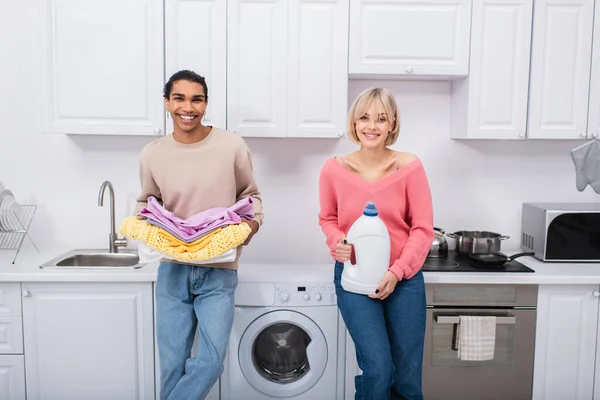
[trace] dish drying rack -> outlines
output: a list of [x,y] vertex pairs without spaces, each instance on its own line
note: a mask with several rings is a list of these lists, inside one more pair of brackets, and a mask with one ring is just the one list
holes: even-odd
[[25,237],[27,237],[37,251],[39,251],[33,240],[31,238],[28,233],[29,228],[34,216],[37,206],[33,205],[21,205],[23,212],[20,219],[13,210],[0,210],[0,219],[5,219],[9,217],[11,221],[15,221],[18,226],[18,229],[10,230],[4,230],[0,225],[0,250],[12,250],[16,252],[11,264],[14,264],[24,241]]

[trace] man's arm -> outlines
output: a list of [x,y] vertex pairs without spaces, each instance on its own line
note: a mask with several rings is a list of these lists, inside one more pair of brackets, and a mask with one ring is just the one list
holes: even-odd
[[261,195],[254,177],[250,151],[246,149],[245,153],[236,165],[235,175],[236,181],[236,189],[237,201],[247,197],[251,197],[253,201],[254,215],[255,213],[254,219],[248,222],[254,234],[262,224],[264,215],[263,210]]
[[144,159],[143,155],[141,155],[139,161],[139,176],[141,187],[141,192],[136,200],[136,204],[134,210],[134,214],[136,214],[143,208],[147,206],[147,199],[151,196],[155,197],[158,201],[162,203],[162,199],[160,190],[155,182],[151,172],[146,163]]

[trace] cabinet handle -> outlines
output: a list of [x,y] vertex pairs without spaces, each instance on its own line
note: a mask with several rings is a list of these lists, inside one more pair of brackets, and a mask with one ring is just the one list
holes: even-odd
[[27,290],[23,290],[22,292],[22,296],[25,297],[29,297],[31,293]]
[[521,138],[525,138],[526,137],[524,132],[519,132],[519,137]]
[[599,132],[596,132],[591,135],[593,139],[594,137],[594,139],[597,138],[599,136]]
[[161,129],[159,128],[154,128],[154,132],[155,134],[159,134],[161,133]]
[[411,66],[408,67],[405,69],[406,73],[412,73],[413,71],[413,67],[409,67]]
[[338,135],[341,139],[342,138],[345,136],[345,132],[344,131],[340,131],[339,133],[338,131]]
[[579,135],[583,138],[586,138],[587,136],[587,132],[583,132]]
[[600,291],[597,290],[593,292],[593,296],[596,297],[600,297]]

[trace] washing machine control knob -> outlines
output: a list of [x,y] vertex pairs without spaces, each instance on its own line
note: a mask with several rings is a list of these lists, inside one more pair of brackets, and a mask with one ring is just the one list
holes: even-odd
[[308,301],[309,299],[310,301],[310,295],[309,293],[305,293],[303,296],[304,300]]
[[322,299],[322,295],[319,293],[317,293],[316,296],[315,295],[317,301],[321,301]]
[[283,302],[287,302],[289,298],[289,294],[286,292],[281,292],[280,295],[280,300]]

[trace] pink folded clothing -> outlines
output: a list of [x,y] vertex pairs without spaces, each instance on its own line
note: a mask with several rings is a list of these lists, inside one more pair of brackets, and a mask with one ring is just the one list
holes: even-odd
[[230,207],[215,207],[193,215],[186,219],[179,218],[165,208],[151,195],[148,199],[148,205],[139,211],[138,215],[148,219],[149,223],[160,227],[168,231],[179,239],[185,242],[191,242],[198,239],[216,229],[231,224],[239,223],[245,220],[249,220],[254,217],[253,200],[249,197],[240,200]]

